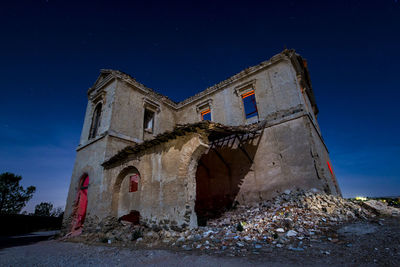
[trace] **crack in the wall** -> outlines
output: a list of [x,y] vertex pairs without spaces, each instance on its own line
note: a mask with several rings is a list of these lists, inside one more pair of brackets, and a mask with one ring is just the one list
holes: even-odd
[[311,124],[309,120],[309,117],[305,117],[304,120],[305,120],[305,124],[307,128],[309,133],[310,147],[310,151],[311,155],[318,179],[323,179],[324,181],[324,185],[323,185],[325,193],[331,194],[332,192],[328,179],[326,176],[324,168],[322,167],[322,163],[321,158],[317,151],[315,142],[313,137],[312,132]]

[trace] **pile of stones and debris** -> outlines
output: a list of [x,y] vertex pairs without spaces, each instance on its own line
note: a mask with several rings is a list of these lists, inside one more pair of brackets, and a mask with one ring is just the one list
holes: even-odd
[[238,206],[234,209],[224,213],[222,217],[208,221],[207,226],[191,229],[172,230],[166,227],[151,227],[143,225],[133,225],[110,218],[93,227],[89,227],[79,238],[80,241],[112,243],[152,248],[161,248],[166,247],[187,250],[197,250],[209,253],[224,253],[228,255],[238,255],[257,254],[263,251],[267,251],[273,248],[284,248],[295,251],[302,251],[313,246],[313,241],[323,240],[339,244],[342,242],[335,230],[341,223],[357,220],[376,220],[378,215],[400,216],[400,209],[389,207],[384,203],[374,200],[364,202],[350,201],[337,196],[329,195],[313,191],[287,191],[270,201],[266,201],[252,206]]

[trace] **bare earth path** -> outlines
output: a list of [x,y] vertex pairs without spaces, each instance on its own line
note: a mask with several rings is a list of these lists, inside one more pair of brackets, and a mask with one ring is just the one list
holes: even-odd
[[254,266],[244,258],[225,258],[174,252],[163,250],[133,250],[124,248],[101,246],[90,246],[83,244],[53,241],[44,241],[33,245],[8,248],[0,251],[0,258],[1,266],[141,266],[145,265],[150,266]]
[[400,266],[400,228],[399,219],[385,220],[384,223],[360,222],[345,225],[338,230],[340,243],[333,243],[328,240],[321,240],[311,243],[311,247],[303,251],[293,251],[286,249],[272,248],[266,248],[257,255],[253,255],[246,257],[232,257],[225,255],[214,256],[196,251],[180,252],[169,250],[154,250],[117,247],[106,245],[90,245],[68,242],[62,242],[53,240],[40,242],[25,246],[17,246],[0,249],[0,266],[7,266],[192,266],[291,266],[295,265],[310,266]]

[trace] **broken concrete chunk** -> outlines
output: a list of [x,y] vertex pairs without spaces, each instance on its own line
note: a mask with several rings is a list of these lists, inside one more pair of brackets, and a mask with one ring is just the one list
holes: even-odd
[[[84,233],[86,240],[92,239],[107,243],[109,239],[111,243],[138,241],[134,244],[143,244],[149,247],[159,245],[171,247],[175,246],[185,250],[195,249],[219,252],[224,251],[238,255],[253,253],[255,249],[262,249],[263,247],[286,248],[293,251],[303,251],[308,241],[325,240],[332,243],[340,243],[337,233],[332,234],[332,230],[340,223],[347,222],[352,222],[354,218],[371,218],[372,214],[362,204],[343,199],[337,196],[331,196],[320,193],[316,194],[309,191],[294,191],[289,194],[284,193],[269,201],[265,201],[251,205],[244,205],[228,211],[218,218],[207,220],[207,226],[179,231],[167,230],[165,228],[157,233],[150,227],[130,225],[124,225],[115,220],[109,218],[104,222],[94,222],[88,221],[85,227],[87,227]],[[376,224],[353,223],[347,225],[337,232],[341,235],[356,235],[372,233],[380,225]],[[100,225],[104,232],[91,232],[90,227],[96,228]],[[238,225],[243,227],[242,231],[237,230]],[[388,207],[382,202],[384,208]],[[231,223],[226,225],[227,220]],[[320,252],[326,254],[325,250]]]
[[362,202],[362,206],[366,208],[379,215],[390,216],[396,216],[396,217],[400,216],[400,209],[388,206],[387,203],[375,200],[367,200],[369,201]]

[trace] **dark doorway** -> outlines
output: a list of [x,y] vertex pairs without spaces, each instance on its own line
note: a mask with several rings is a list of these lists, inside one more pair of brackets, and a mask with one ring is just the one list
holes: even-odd
[[212,145],[208,152],[201,156],[196,172],[196,193],[195,210],[198,220],[198,226],[205,226],[208,219],[216,218],[222,215],[226,211],[232,208],[236,197],[239,191],[244,178],[249,171],[253,163],[253,159],[258,146],[253,138],[253,141],[241,142],[239,137],[235,136],[230,141],[226,138],[227,142],[222,142],[223,145]]

